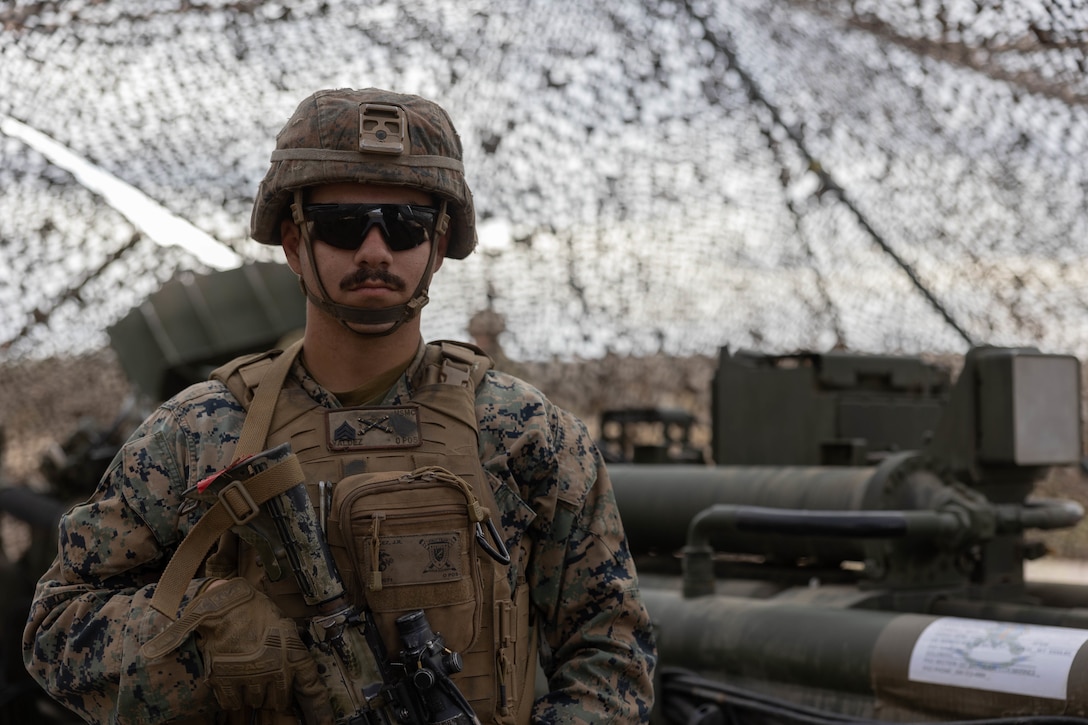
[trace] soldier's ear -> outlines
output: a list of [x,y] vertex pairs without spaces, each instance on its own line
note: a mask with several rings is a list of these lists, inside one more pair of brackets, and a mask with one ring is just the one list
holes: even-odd
[[299,255],[299,249],[301,242],[301,237],[298,225],[288,218],[281,221],[280,230],[281,244],[284,251],[287,263],[296,274],[301,275],[301,267]]

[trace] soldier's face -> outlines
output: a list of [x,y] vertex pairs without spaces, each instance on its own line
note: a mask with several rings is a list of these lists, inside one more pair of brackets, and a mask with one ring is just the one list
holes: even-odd
[[[357,308],[376,309],[406,303],[426,270],[432,242],[429,228],[424,243],[412,246],[412,234],[417,226],[425,225],[426,215],[419,217],[420,222],[408,221],[404,226],[390,215],[387,224],[374,224],[357,240],[338,240],[339,244],[359,242],[357,249],[345,249],[322,241],[319,235],[313,235],[313,268],[307,255],[302,253],[300,228],[291,221],[284,221],[281,231],[284,250],[290,267],[304,279],[310,289],[316,289],[315,275],[319,274],[332,301]],[[412,205],[425,208],[434,206],[433,198],[420,190],[400,187],[342,183],[315,187],[309,194],[306,205],[327,204],[353,204]],[[435,271],[440,267],[445,253],[446,237],[437,239],[438,248],[435,261]],[[399,236],[392,240],[386,239],[385,232]],[[379,211],[374,219],[383,218]]]

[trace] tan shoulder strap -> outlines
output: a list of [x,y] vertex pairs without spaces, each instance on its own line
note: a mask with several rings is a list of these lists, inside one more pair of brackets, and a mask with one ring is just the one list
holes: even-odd
[[248,407],[252,399],[255,388],[274,361],[283,351],[274,350],[257,355],[247,356],[233,360],[212,371],[208,378],[222,382],[244,407]]
[[236,459],[257,453],[264,449],[278,397],[288,374],[302,347],[302,339],[292,344],[272,362],[256,389],[253,400],[248,409],[235,454]]
[[[217,540],[233,526],[240,525],[257,514],[256,507],[305,480],[299,461],[294,456],[247,480],[244,489],[229,487],[220,495],[219,499],[201,518],[178,547],[161,576],[151,603],[153,608],[173,619],[186,589],[209,551]],[[249,409],[235,450],[234,461],[239,461],[263,450],[279,393],[302,346],[301,339],[273,360],[256,391]]]

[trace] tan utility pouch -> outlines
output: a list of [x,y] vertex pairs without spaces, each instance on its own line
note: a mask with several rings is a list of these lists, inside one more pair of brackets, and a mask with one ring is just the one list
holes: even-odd
[[491,514],[479,504],[468,483],[441,467],[427,467],[409,471],[358,474],[344,478],[334,487],[327,526],[329,544],[348,589],[357,602],[366,602],[374,614],[387,649],[394,655],[402,648],[395,626],[396,617],[423,608],[434,631],[443,635],[447,646],[455,652],[467,652],[479,637],[484,597],[476,541]]

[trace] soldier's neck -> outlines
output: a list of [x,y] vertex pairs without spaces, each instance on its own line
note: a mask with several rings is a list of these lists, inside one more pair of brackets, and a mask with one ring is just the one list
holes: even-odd
[[360,336],[327,316],[309,314],[303,344],[302,357],[306,368],[322,387],[334,392],[358,389],[397,368],[403,369],[417,352],[420,339],[420,328],[418,316],[403,325],[391,334],[383,336]]

